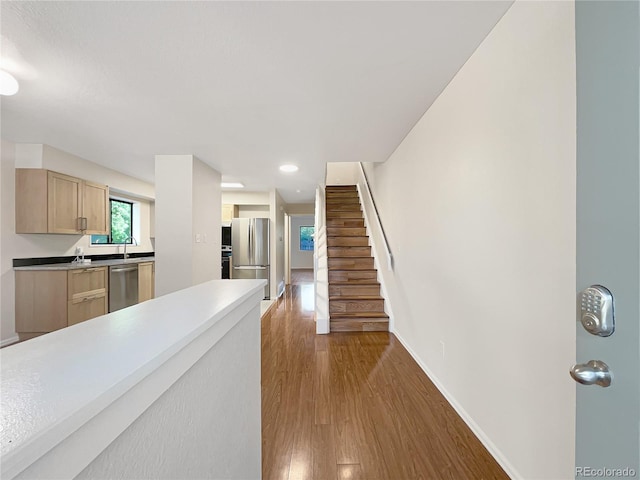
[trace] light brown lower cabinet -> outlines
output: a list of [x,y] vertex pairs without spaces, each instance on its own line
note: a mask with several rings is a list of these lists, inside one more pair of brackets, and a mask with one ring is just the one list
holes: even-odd
[[16,330],[21,340],[27,339],[63,328],[108,313],[108,267],[91,267],[64,271],[39,270],[29,271],[16,271]]
[[155,295],[155,281],[154,270],[155,262],[144,262],[138,264],[138,302],[141,303],[147,300],[153,299]]
[[15,297],[16,329],[21,339],[53,331],[67,326],[67,271],[16,271]]

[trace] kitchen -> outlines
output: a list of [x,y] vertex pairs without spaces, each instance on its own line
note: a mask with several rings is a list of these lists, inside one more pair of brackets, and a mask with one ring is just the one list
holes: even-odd
[[[134,299],[123,298],[120,307],[154,297],[154,210],[155,190],[153,185],[96,164],[79,157],[43,144],[15,144],[2,140],[2,161],[0,173],[2,206],[1,240],[2,244],[1,272],[2,276],[1,319],[2,347],[27,338],[117,309],[115,304],[109,309],[109,287],[116,293],[116,278],[126,278],[138,285],[125,286],[125,293],[134,294]],[[81,232],[64,234],[44,233],[15,233],[31,231],[35,228],[16,223],[24,213],[20,205],[33,213],[36,209],[33,203],[46,193],[46,180],[43,176],[48,171],[61,173],[61,178],[68,177],[87,181],[91,185],[109,185],[108,194],[92,186],[95,196],[108,203],[108,198],[117,198],[131,205],[131,236],[135,238],[126,245],[128,258],[125,263],[123,245],[92,243],[92,235]],[[40,173],[36,188],[20,199],[23,184],[16,187],[16,168],[28,168]],[[70,263],[77,257],[83,257],[92,263]],[[25,310],[30,313],[21,325],[18,318]],[[38,222],[46,224],[47,220],[40,209]],[[120,272],[134,266],[138,267],[137,272]],[[109,286],[109,273],[111,268],[114,284]],[[16,204],[16,188],[20,201]],[[42,264],[54,264],[46,269]],[[137,286],[137,293],[131,291]]]
[[[16,277],[28,277],[43,268],[38,265],[55,263],[48,273],[56,286],[57,328],[75,323],[76,318],[87,319],[109,311],[109,299],[116,291],[114,285],[110,285],[109,271],[138,280],[139,301],[163,294],[157,290],[158,270],[156,251],[156,186],[125,174],[96,164],[88,160],[44,144],[19,144],[3,140],[2,147],[1,191],[2,205],[1,312],[1,345],[5,346],[50,330],[54,327],[16,326],[16,314],[26,307],[32,318],[43,318],[41,313],[48,310],[51,304],[42,293],[48,289],[38,287],[36,295],[34,282],[26,281],[27,295],[16,291]],[[109,185],[109,198],[131,204],[132,212],[131,238],[126,246],[128,258],[125,266],[128,271],[138,264],[138,272],[117,272],[124,264],[124,244],[101,244],[102,239],[80,231],[66,234],[38,233],[16,233],[16,169],[33,168],[69,176],[93,184]],[[265,298],[276,299],[284,289],[284,210],[295,205],[286,205],[276,190],[265,192],[245,192],[223,191],[218,194],[217,207],[209,198],[201,209],[200,216],[211,217],[211,212],[222,211],[223,221],[217,225],[230,225],[232,218],[265,218],[269,224],[269,255],[271,266],[267,268],[269,285],[265,292]],[[191,238],[194,259],[197,253],[202,277],[222,278],[220,255],[222,240],[212,226]],[[74,290],[69,276],[71,271],[76,272],[75,279],[80,270],[93,270],[90,287]],[[172,261],[168,252],[165,257],[165,278],[173,279],[183,262]],[[81,250],[90,264],[71,264]],[[165,239],[176,230],[176,223],[165,219],[162,223],[170,227]],[[27,210],[32,207],[31,201],[44,193],[28,194]],[[177,251],[187,259],[192,255],[181,246]],[[205,280],[194,278],[191,285]],[[224,205],[231,208],[226,217]],[[70,318],[69,313],[72,309],[76,312]],[[37,296],[41,302],[31,301]],[[78,317],[77,310],[84,311]],[[209,265],[202,259],[211,260]],[[96,271],[100,267],[107,271]],[[204,241],[198,243],[198,236]]]

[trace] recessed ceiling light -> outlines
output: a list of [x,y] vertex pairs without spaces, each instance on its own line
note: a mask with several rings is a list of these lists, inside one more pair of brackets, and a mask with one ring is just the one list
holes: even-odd
[[17,80],[9,73],[4,71],[0,71],[0,95],[14,95],[19,90],[19,86]]
[[284,164],[286,165],[282,165],[279,167],[282,172],[290,173],[298,171],[298,167],[296,165],[288,164]]
[[301,193],[301,191],[302,190],[298,189],[297,188],[296,193]]
[[222,188],[244,188],[244,186],[242,183],[236,182],[222,182],[221,185]]

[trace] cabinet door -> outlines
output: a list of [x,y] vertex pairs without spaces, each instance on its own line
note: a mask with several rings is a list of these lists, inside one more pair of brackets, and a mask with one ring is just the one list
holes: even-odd
[[83,184],[83,191],[82,216],[85,220],[84,231],[85,234],[97,234],[108,235],[110,230],[109,199],[109,191],[108,186],[86,181]]
[[79,225],[81,198],[81,185],[82,181],[80,179],[49,171],[48,174],[48,233],[65,233],[69,234],[80,233]]
[[239,209],[238,205],[230,204],[222,204],[222,212],[221,219],[223,223],[230,223],[233,218],[237,218],[239,213]]
[[139,303],[154,298],[154,262],[146,262],[144,263],[139,263],[138,268],[138,287]]
[[38,169],[21,169],[19,168],[15,170],[16,185],[15,186],[15,204],[16,226],[16,233],[48,233],[48,176],[46,170]]
[[[67,271],[15,271],[15,282],[16,333],[35,333],[50,332],[67,326]],[[22,334],[19,338],[24,339]]]
[[78,297],[68,301],[68,324],[69,326],[106,314],[108,309],[106,292],[101,292],[101,293],[90,295],[83,297]]

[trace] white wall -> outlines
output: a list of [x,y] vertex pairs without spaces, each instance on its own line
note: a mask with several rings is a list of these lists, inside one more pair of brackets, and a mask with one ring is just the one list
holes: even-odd
[[287,204],[286,212],[290,215],[315,215],[315,206],[313,203],[305,204]]
[[128,193],[116,195],[136,201],[139,209],[139,233],[136,237],[140,245],[127,248],[132,252],[154,251],[150,236],[150,203],[146,199],[154,196],[154,186],[100,166],[89,161],[46,145],[38,144],[15,144],[2,139],[1,158],[2,180],[1,227],[0,275],[2,279],[0,337],[3,344],[15,341],[15,286],[12,262],[13,258],[24,258],[74,255],[77,246],[83,247],[86,255],[122,253],[122,246],[90,246],[90,235],[15,234],[15,165],[37,168],[47,168],[58,172],[109,185],[111,190]]
[[270,205],[238,205],[238,218],[270,218]]
[[519,2],[515,3],[388,160],[382,164],[367,164],[367,171],[395,261],[394,272],[382,269],[395,317],[395,332],[514,478],[566,480],[574,477],[574,446],[575,386],[566,373],[575,358],[576,91],[574,6],[572,2]]
[[193,166],[193,233],[200,238],[200,242],[195,241],[192,259],[192,279],[193,285],[206,281],[221,278],[221,192],[220,188],[221,174],[198,159],[194,159]]
[[347,162],[343,163],[339,162],[328,162],[326,170],[326,185],[355,185],[357,181],[357,168],[356,170],[357,163],[353,162]]
[[193,155],[155,155],[155,180],[156,190],[155,213],[156,250],[157,254],[155,266],[155,291],[156,297],[191,286],[192,276],[192,260],[193,250],[192,221],[193,197],[190,192],[193,180]]
[[275,189],[270,192],[270,207],[271,211],[270,216],[270,235],[271,239],[270,252],[271,269],[270,276],[270,292],[271,299],[275,299],[284,291],[285,285],[285,280],[284,267],[285,261],[284,238],[284,216],[286,205],[278,192]]
[[220,174],[191,155],[155,155],[156,199],[155,203],[156,263],[155,277],[156,281],[156,297],[209,280],[220,278],[220,251],[221,211]]
[[313,262],[313,251],[304,251],[300,250],[300,226],[313,226],[315,221],[314,217],[310,215],[297,215],[295,216],[291,216],[291,250],[290,263],[292,269],[312,269],[314,265]]
[[[46,168],[52,170],[76,176],[83,179],[105,184],[121,192],[132,194],[144,199],[151,200],[155,199],[155,190],[154,185],[97,164],[47,145],[42,145],[43,152],[42,155],[43,163],[42,168]],[[24,144],[20,144],[16,147],[20,150]]]
[[144,412],[75,478],[79,480],[116,479],[255,479],[261,479],[260,345],[259,310],[256,306]]
[[269,192],[255,192],[233,191],[222,191],[222,204],[249,205],[268,205],[270,202],[270,196]]

